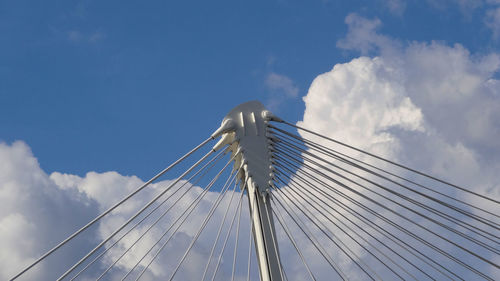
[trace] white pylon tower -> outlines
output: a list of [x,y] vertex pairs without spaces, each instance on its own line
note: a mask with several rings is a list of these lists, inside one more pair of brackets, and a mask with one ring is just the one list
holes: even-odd
[[271,152],[269,148],[269,141],[267,135],[267,121],[279,120],[258,101],[251,101],[239,105],[229,112],[223,120],[221,127],[214,133],[213,137],[223,136],[213,149],[217,150],[229,144],[235,160],[233,169],[237,171],[241,188],[247,190],[254,239],[261,280],[266,281],[282,281],[283,279],[276,235],[272,213],[272,208],[270,203],[271,195],[270,189],[272,184],[273,168],[271,161]]

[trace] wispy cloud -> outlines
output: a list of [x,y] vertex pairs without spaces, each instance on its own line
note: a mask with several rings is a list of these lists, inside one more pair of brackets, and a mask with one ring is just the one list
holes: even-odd
[[494,39],[499,39],[500,37],[500,7],[496,8],[493,8],[488,10],[486,13],[485,23],[488,28],[490,28],[493,34]]
[[75,43],[82,43],[80,42],[89,43],[95,43],[100,41],[106,38],[106,34],[103,32],[99,30],[93,32],[87,33],[82,32],[77,30],[71,30],[66,33],[67,37],[68,40]]
[[288,100],[292,99],[297,98],[299,93],[299,89],[292,79],[285,75],[276,73],[275,72],[271,72],[266,75],[264,83],[269,93],[269,97],[266,104],[269,109],[274,111],[278,111],[280,106],[281,105]]
[[266,80],[265,82],[267,87],[272,91],[282,93],[286,96],[292,98],[297,97],[299,92],[299,89],[291,79],[285,75],[279,74],[272,72],[267,75]]
[[406,6],[407,4],[405,0],[385,0],[384,2],[386,6],[392,14],[399,16],[402,16],[404,13],[406,9]]
[[355,13],[352,13],[345,17],[345,22],[348,27],[347,35],[343,38],[337,41],[337,47],[348,50],[355,50],[359,51],[364,55],[381,51],[385,52],[398,47],[399,43],[387,36],[381,35],[377,33],[377,29],[383,24],[378,18],[370,19],[365,18]]

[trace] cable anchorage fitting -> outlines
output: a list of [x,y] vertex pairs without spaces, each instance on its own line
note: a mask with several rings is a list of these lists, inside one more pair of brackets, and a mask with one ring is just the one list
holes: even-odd
[[269,147],[272,136],[268,131],[268,121],[282,122],[282,120],[274,115],[269,111],[258,101],[251,101],[239,105],[230,111],[224,118],[220,127],[211,135],[214,137],[223,136],[214,147],[214,151],[228,145],[233,152],[233,157],[240,148],[241,150],[240,155],[236,155],[233,169],[238,171],[239,178],[242,182],[248,177],[257,188],[258,192],[263,196],[269,191],[273,173],[271,159],[272,151]]

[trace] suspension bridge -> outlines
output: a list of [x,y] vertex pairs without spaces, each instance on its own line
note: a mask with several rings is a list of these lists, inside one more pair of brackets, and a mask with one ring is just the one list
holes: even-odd
[[[288,280],[500,280],[500,200],[469,188],[451,183],[278,118],[254,100],[240,105],[227,114],[220,127],[209,137],[169,166],[28,265],[10,280],[22,280],[38,267],[64,248],[70,248],[74,240],[141,194],[162,177],[174,178],[168,185],[154,189],[155,194],[129,218],[118,226],[59,274],[57,280],[152,280],[151,267],[158,266],[166,270],[169,280]],[[210,242],[201,259],[194,252],[201,240]],[[191,235],[179,243],[178,234],[187,232]]]

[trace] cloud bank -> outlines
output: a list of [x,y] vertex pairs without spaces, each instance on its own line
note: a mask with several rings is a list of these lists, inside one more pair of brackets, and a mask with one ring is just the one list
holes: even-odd
[[340,48],[365,54],[376,53],[374,57],[362,56],[347,63],[335,65],[331,71],[320,75],[313,81],[304,100],[306,107],[303,119],[299,124],[354,145],[403,162],[410,165],[469,186],[473,186],[479,190],[494,192],[498,196],[499,179],[495,171],[499,170],[500,144],[500,95],[500,80],[495,78],[500,68],[500,54],[472,54],[460,44],[449,46],[439,42],[413,42],[406,44],[377,32],[381,22],[377,19],[367,19],[351,13],[346,19],[348,30],[347,36],[337,43]]
[[[327,136],[436,176],[494,198],[500,198],[500,179],[498,175],[500,154],[500,80],[496,79],[500,66],[500,57],[498,53],[472,54],[460,44],[450,46],[440,42],[414,42],[406,43],[377,32],[382,23],[377,19],[368,19],[351,13],[345,19],[348,29],[347,35],[336,44],[340,48],[365,55],[353,59],[349,62],[335,65],[332,70],[315,77],[304,99],[305,109],[303,120],[297,124]],[[331,147],[332,143],[300,131],[302,136]],[[475,202],[475,198],[448,190],[448,194]],[[451,267],[468,280],[476,277],[456,267]],[[493,276],[498,273],[492,267],[477,267]],[[348,151],[351,156],[370,160],[359,153]],[[482,253],[493,260],[499,258],[489,253]],[[396,207],[397,212],[406,213],[401,208]],[[488,205],[493,211],[498,206]],[[377,166],[388,167],[378,162]],[[402,225],[408,224],[398,219]]]
[[[352,14],[345,18],[348,29],[346,37],[338,42],[338,47],[350,51],[359,52],[363,55],[346,63],[336,64],[331,71],[320,75],[314,79],[304,100],[306,108],[300,125],[361,148],[398,161],[458,183],[495,198],[500,197],[498,170],[500,170],[500,81],[496,78],[500,67],[500,57],[497,53],[483,54],[472,54],[460,44],[448,45],[438,42],[417,42],[405,43],[376,32],[382,22]],[[7,279],[43,253],[118,200],[143,183],[142,179],[113,172],[100,173],[90,172],[83,177],[56,172],[49,175],[42,169],[28,146],[21,141],[10,144],[0,143],[0,248],[0,279]],[[172,181],[166,180],[152,185],[150,190],[115,212],[89,231],[87,238],[78,240],[71,249],[36,267],[25,280],[52,280],[75,262],[75,258],[82,255],[129,217],[163,187]],[[209,192],[188,225],[179,232],[147,274],[146,280],[167,277],[190,241],[218,193]],[[189,259],[190,266],[183,268],[180,279],[187,280],[200,277],[213,242],[210,236],[202,236]],[[138,248],[136,253],[120,261],[117,268],[110,272],[111,279],[121,276],[134,265],[139,256],[162,235],[161,231],[153,231]],[[308,277],[292,248],[283,247],[279,250],[286,261],[290,280],[302,280]],[[266,81],[269,88],[293,97],[297,95],[298,89],[287,76],[271,73]],[[226,255],[219,277],[222,281],[231,274],[231,257]],[[122,252],[112,251],[91,275],[100,272]],[[311,264],[318,276],[328,278],[328,272],[322,271],[324,264],[320,260]],[[179,203],[186,206],[202,191],[197,188]],[[311,245],[304,251],[311,261],[316,261],[318,254]],[[249,224],[242,224],[241,232],[247,235],[241,241],[248,241]],[[205,233],[216,234],[218,225],[209,224]],[[179,213],[166,216],[163,225],[169,225]],[[129,238],[118,245],[122,251],[133,242]],[[137,238],[146,228],[147,224],[130,235]],[[224,212],[222,207],[213,216],[221,218]],[[246,278],[246,272],[237,272],[237,278]],[[298,235],[297,240],[306,241],[305,237]],[[247,244],[243,245],[240,252],[244,252]],[[278,226],[278,235],[284,235]],[[249,221],[244,213],[243,221]]]
[[[135,189],[145,183],[136,176],[123,176],[116,172],[107,172],[103,173],[89,172],[84,177],[56,172],[49,175],[43,171],[27,144],[21,141],[10,144],[0,143],[0,221],[0,279],[7,280],[44,253]],[[173,181],[165,180],[153,184],[118,208],[98,223],[96,227],[92,227],[28,272],[19,280],[53,280],[58,277],[123,223],[152,198]],[[172,238],[172,240],[144,276],[147,281],[168,278],[192,239],[219,193],[215,191],[206,194],[188,220]],[[107,280],[119,279],[136,264],[140,257],[162,236],[163,232],[202,191],[200,187],[195,186],[181,198],[189,184],[187,184],[166,203],[179,199],[177,207],[172,209],[144,239],[110,271]],[[198,279],[202,274],[220,222],[232,192],[230,191],[214,214],[215,219],[208,225],[186,261],[176,277],[185,280]],[[152,223],[159,215],[157,211],[151,218],[147,220],[118,243],[114,250],[110,251],[82,277],[94,279],[126,250]],[[217,280],[226,280],[232,269],[232,253],[235,233],[233,229],[228,247],[232,250],[227,250],[217,276]],[[241,253],[247,253],[249,229],[248,214],[243,211],[241,229]],[[236,192],[230,208],[230,214],[235,213],[238,192]],[[246,276],[246,271],[239,270],[236,277]],[[186,182],[181,182],[171,189],[175,190]],[[240,254],[240,259],[246,259],[246,255]],[[222,233],[227,230],[227,221]],[[212,262],[211,270],[216,263]],[[159,208],[161,212],[167,208]],[[121,232],[115,238],[121,237]]]

